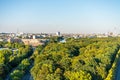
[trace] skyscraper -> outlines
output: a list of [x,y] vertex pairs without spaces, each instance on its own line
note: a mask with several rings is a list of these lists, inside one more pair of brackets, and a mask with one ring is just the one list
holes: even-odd
[[56,32],[56,35],[59,36],[60,36],[60,32]]

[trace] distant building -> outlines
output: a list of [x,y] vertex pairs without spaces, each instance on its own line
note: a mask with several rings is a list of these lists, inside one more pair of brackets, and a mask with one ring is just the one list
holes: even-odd
[[56,36],[60,36],[61,35],[60,32],[56,32]]
[[5,39],[0,39],[0,42],[3,42],[4,40]]
[[25,34],[22,32],[20,32],[15,35],[17,36],[21,36]]
[[46,45],[44,44],[50,40],[44,39],[22,39],[22,42],[26,45],[38,46],[39,45]]
[[33,39],[36,39],[36,35],[33,35]]
[[100,38],[104,37],[108,37],[108,35],[102,34],[98,34],[97,37]]
[[11,43],[17,42],[18,43],[24,43],[26,45],[38,46],[39,45],[46,45],[44,44],[50,40],[46,39],[34,39],[36,38],[32,39],[19,39],[9,38],[7,41]]
[[78,39],[80,38],[79,35],[73,35],[73,38]]
[[9,38],[7,41],[11,43],[15,42],[20,43],[22,42],[21,39],[19,39]]
[[66,43],[66,40],[64,39],[59,42],[61,43]]

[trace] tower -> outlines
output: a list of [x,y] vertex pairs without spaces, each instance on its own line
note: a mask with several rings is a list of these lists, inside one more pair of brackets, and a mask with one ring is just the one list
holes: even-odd
[[60,36],[61,35],[60,32],[56,32],[56,36]]

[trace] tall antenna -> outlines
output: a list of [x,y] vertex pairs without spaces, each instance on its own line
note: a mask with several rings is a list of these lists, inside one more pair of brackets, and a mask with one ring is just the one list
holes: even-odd
[[114,27],[114,34],[115,36],[117,31],[115,30],[118,28]]
[[119,34],[120,29],[118,27],[114,27],[114,32],[115,34]]
[[19,33],[19,29],[17,27],[17,33]]

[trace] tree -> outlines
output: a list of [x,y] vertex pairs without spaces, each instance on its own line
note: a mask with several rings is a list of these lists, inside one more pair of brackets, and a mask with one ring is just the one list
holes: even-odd
[[6,74],[7,74],[8,70],[5,64],[0,64],[0,76],[1,78],[5,78]]
[[77,72],[72,72],[69,71],[65,72],[65,77],[66,75],[67,79],[72,80],[92,80],[92,78],[90,74],[83,71]]

